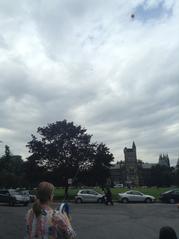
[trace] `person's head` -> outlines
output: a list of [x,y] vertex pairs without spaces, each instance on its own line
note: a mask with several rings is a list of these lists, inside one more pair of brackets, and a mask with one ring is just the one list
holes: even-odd
[[43,204],[47,204],[51,201],[53,200],[53,196],[54,188],[53,184],[52,184],[48,182],[41,182],[38,187],[37,190],[37,198],[36,202],[33,205],[33,210],[36,216],[36,217],[40,216],[41,212],[41,207]]
[[45,204],[48,203],[48,202],[53,200],[53,196],[54,188],[53,184],[52,184],[48,182],[41,182],[38,187],[37,190],[37,197],[39,200],[41,204]]
[[159,239],[177,239],[176,233],[172,227],[166,226],[167,227],[162,227],[160,230]]

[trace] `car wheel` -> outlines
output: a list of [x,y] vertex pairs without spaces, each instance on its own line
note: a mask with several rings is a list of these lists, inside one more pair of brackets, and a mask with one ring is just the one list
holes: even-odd
[[129,202],[128,198],[124,198],[120,201],[122,201],[122,203],[128,203]]
[[99,203],[102,203],[102,198],[100,198],[96,201]]
[[146,198],[145,201],[147,203],[152,203],[152,200],[150,198]]
[[175,199],[172,198],[168,201],[172,204],[176,203],[175,202]]
[[83,202],[81,198],[77,198],[76,201],[76,203],[82,203]]

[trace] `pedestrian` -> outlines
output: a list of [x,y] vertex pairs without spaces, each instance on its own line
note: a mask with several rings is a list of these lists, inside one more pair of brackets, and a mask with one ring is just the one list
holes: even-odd
[[26,216],[26,223],[27,235],[26,239],[43,239],[41,238],[50,239],[73,239],[76,237],[75,233],[67,216],[59,211],[55,210],[52,209],[50,205],[53,199],[54,187],[51,183],[45,182],[41,182],[38,187],[37,190],[37,199],[33,205],[33,206],[28,212]]
[[164,228],[163,226],[160,230],[159,237],[159,239],[177,239],[176,232],[175,231],[172,227],[166,226]]
[[102,195],[103,195],[102,199],[102,203],[106,203],[106,195],[105,190],[102,186]]
[[113,205],[112,196],[112,194],[109,188],[108,188],[105,194],[106,202],[105,202],[107,206],[109,202],[112,206]]

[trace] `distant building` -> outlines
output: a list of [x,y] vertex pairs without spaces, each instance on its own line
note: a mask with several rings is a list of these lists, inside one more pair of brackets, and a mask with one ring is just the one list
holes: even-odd
[[170,166],[170,162],[168,154],[160,154],[159,159],[158,165],[159,164],[161,166],[171,167]]
[[151,175],[151,171],[152,167],[157,165],[158,164],[150,163],[145,163],[140,160],[137,160],[136,146],[134,142],[133,143],[132,148],[129,148],[125,147],[124,150],[124,161],[120,161],[113,165],[110,170],[111,172],[111,178],[113,183],[116,184],[122,184],[126,185],[129,184],[134,186],[141,185],[146,185],[150,184]]
[[132,147],[133,148],[129,148],[125,147],[124,150],[125,163],[126,179],[126,184],[135,185],[135,186],[139,185],[139,180],[138,169],[137,160],[136,147],[134,141]]
[[134,141],[131,149],[126,147],[124,149],[124,161],[117,162],[116,164],[111,167],[111,177],[114,184],[123,184],[127,185],[128,184],[137,186],[139,183],[138,165],[137,160],[136,147]]
[[[136,186],[140,185],[145,186],[151,186],[152,182],[153,168],[154,167],[158,165],[163,166],[170,168],[170,162],[168,154],[160,154],[159,157],[158,163],[149,163],[145,162],[145,163],[140,160],[137,159],[136,145],[133,141],[132,148],[129,148],[125,147],[124,150],[124,161],[117,162],[116,164],[112,166],[110,170],[111,172],[111,178],[113,183],[116,184],[120,184]],[[179,169],[179,157],[178,160],[175,170]]]
[[151,174],[152,170],[152,167],[154,167],[158,164],[154,163],[151,163],[143,162],[142,163],[139,167],[138,172],[139,170],[139,184],[145,186],[147,186],[151,184],[151,180],[152,176]]
[[125,180],[125,163],[124,161],[120,161],[113,165],[112,166],[110,170],[111,172],[111,178],[114,185],[119,184],[124,184]]
[[[110,170],[111,172],[111,178],[114,185],[118,184],[122,184],[126,185],[129,184],[136,185],[130,181],[129,180],[129,176],[128,178],[125,164],[125,161],[120,161],[113,165]],[[150,163],[145,163],[137,161],[137,176],[139,181],[139,185],[148,185],[150,184],[151,176],[151,171],[152,167],[156,166],[158,164]]]
[[158,165],[155,163],[149,163],[145,162],[147,163],[142,163],[142,168],[145,169],[151,169],[152,167]]

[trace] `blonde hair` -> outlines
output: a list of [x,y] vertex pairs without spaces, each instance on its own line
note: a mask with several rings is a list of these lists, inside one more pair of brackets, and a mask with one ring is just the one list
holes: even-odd
[[33,205],[33,212],[35,213],[36,217],[39,217],[41,214],[41,204],[44,204],[50,201],[52,198],[54,190],[54,185],[48,182],[41,182],[38,187],[37,190],[37,199],[35,203]]

